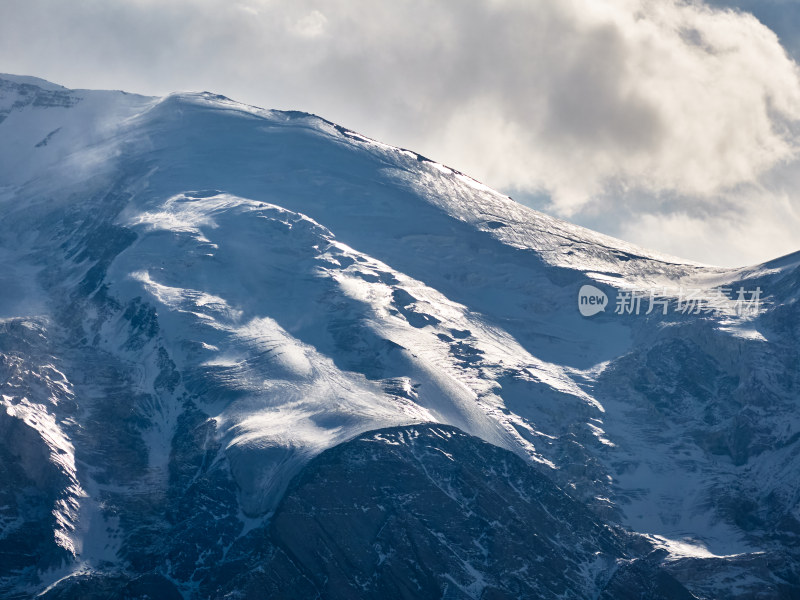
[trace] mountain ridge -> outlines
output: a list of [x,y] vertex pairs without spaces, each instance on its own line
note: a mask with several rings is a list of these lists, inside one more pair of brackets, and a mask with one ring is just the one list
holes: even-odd
[[[527,209],[454,170],[304,113],[261,110],[206,92],[155,99],[115,92],[52,90],[0,77],[0,261],[0,363],[4,377],[0,428],[15,433],[0,444],[9,464],[0,540],[17,560],[0,573],[3,594],[40,590],[68,576],[47,594],[81,594],[82,576],[121,594],[143,576],[166,578],[184,598],[246,593],[225,585],[244,581],[272,564],[226,559],[232,544],[258,530],[273,544],[272,517],[315,458],[386,428],[452,427],[513,455],[604,523],[637,539],[635,552],[619,553],[599,573],[568,570],[558,584],[599,594],[626,560],[619,582],[643,582],[656,572],[668,591],[672,582],[697,597],[744,598],[760,588],[785,598],[798,590],[798,558],[790,543],[798,524],[796,471],[800,425],[796,415],[800,272],[793,254],[742,270],[709,267],[660,256]],[[332,572],[351,582],[370,545],[354,538],[346,552],[321,544],[333,563],[299,562],[299,573]],[[424,538],[432,576],[424,597],[454,594],[438,561],[455,532]],[[627,293],[657,289],[670,314],[618,314],[609,308]],[[578,312],[578,291],[588,283],[608,293],[609,309],[588,319]],[[752,315],[735,312],[735,287],[764,287],[764,304]],[[683,288],[696,288],[716,310],[694,314],[678,311]],[[394,512],[404,515],[401,500],[417,479],[396,482]],[[533,567],[519,583],[536,589],[550,575]],[[463,581],[456,597],[479,597],[486,588]],[[376,450],[398,472],[419,469]],[[473,572],[474,581],[497,575],[497,562]],[[424,470],[449,451],[446,444],[420,462]],[[384,476],[378,466],[363,475],[365,489]],[[295,500],[310,507],[325,498],[310,491]],[[30,550],[14,555],[13,544],[28,532]],[[315,590],[325,597],[347,597],[346,587]],[[784,566],[778,574],[766,572],[759,556]],[[478,538],[494,535],[485,524],[470,531]],[[521,545],[507,560],[527,561]],[[432,532],[447,514],[431,513]],[[575,528],[576,539],[590,539],[589,529]],[[471,441],[462,461],[483,446]],[[296,526],[310,535],[314,524]]]

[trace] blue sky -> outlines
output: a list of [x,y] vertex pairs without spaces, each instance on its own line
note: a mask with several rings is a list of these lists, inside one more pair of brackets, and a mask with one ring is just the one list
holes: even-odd
[[704,262],[728,265],[751,264],[800,249],[800,162],[797,155],[800,138],[800,8],[794,2],[743,0],[489,0],[376,2],[372,0],[117,0],[104,1],[5,0],[0,7],[0,72],[36,75],[70,87],[113,88],[155,95],[184,90],[209,90],[264,107],[311,111],[388,143],[408,147],[461,170],[535,208],[648,247]]
[[708,4],[717,7],[738,9],[752,14],[779,36],[781,42],[790,54],[796,59],[800,58],[800,4],[795,0],[710,0]]

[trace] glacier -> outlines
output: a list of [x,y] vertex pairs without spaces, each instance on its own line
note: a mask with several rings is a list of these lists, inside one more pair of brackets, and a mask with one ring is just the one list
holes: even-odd
[[[314,115],[255,108],[206,91],[155,98],[113,91],[72,90],[32,77],[0,75],[0,552],[0,596],[11,598],[352,598],[793,598],[800,594],[800,422],[799,411],[800,253],[741,269],[725,269],[661,255],[535,212],[446,165],[366,137]],[[587,319],[577,309],[578,290],[590,283],[613,299],[633,290],[658,290],[672,308],[687,287],[720,302],[720,289],[763,289],[764,301],[756,313],[738,314],[724,296],[718,311],[618,314],[611,307]]]

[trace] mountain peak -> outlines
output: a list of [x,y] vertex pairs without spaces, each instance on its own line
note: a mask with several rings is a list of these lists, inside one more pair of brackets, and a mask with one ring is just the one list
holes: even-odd
[[[798,269],[792,256],[751,270],[718,269],[659,255],[521,206],[459,171],[305,113],[263,110],[206,92],[175,94],[162,98],[37,86],[21,79],[0,85],[0,373],[0,553],[15,559],[0,566],[0,594],[11,597],[50,586],[54,597],[80,597],[86,589],[140,596],[158,586],[189,598],[263,589],[345,597],[353,581],[369,581],[370,597],[476,597],[518,587],[548,597],[612,595],[627,587],[673,597],[744,596],[757,590],[796,590],[797,555],[788,542],[795,529],[798,361]],[[570,543],[561,544],[509,517],[504,512],[544,519]],[[461,535],[447,524],[448,514],[419,511],[446,497],[449,508],[460,506]],[[504,522],[513,548],[498,544],[493,522]],[[534,539],[546,566],[524,549]],[[19,503],[21,490],[31,490],[35,501]],[[581,311],[588,288],[594,311]]]

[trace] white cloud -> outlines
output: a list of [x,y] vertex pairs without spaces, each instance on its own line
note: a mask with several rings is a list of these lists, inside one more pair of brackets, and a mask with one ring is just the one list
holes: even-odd
[[297,20],[293,28],[297,34],[306,37],[316,37],[320,35],[324,32],[327,19],[322,13],[317,10],[314,10]]
[[709,264],[739,266],[768,261],[798,248],[798,237],[796,232],[800,230],[800,215],[785,197],[776,202],[774,198],[769,198],[767,211],[757,209],[762,198],[753,198],[754,204],[735,217],[695,216],[682,212],[672,212],[665,214],[637,214],[620,229],[619,234],[634,243],[648,247],[656,247],[675,256],[685,256],[693,254]]
[[[410,147],[507,191],[546,193],[549,210],[584,223],[604,223],[604,230],[673,252],[671,240],[681,237],[680,253],[701,260],[716,260],[713,250],[730,237],[726,230],[773,229],[770,248],[790,251],[795,242],[785,208],[797,207],[785,183],[771,175],[795,160],[800,103],[800,76],[773,32],[749,15],[685,0],[490,0],[374,2],[370,0],[171,0],[168,4],[150,0],[49,2],[45,0],[6,0],[0,25],[0,70],[39,75],[70,86],[111,87],[158,94],[179,89],[209,89],[261,106],[309,110],[390,143]],[[744,250],[736,256],[747,262],[762,252]]]

